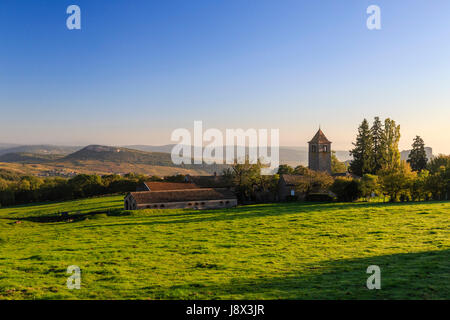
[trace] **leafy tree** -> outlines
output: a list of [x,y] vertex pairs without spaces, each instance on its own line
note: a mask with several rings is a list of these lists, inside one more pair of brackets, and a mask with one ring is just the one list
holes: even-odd
[[440,172],[441,168],[450,168],[450,155],[443,155],[441,154],[436,157],[434,157],[429,161],[428,165],[428,169],[430,172],[432,174]]
[[410,192],[411,186],[415,178],[416,173],[412,171],[408,163],[404,161],[401,161],[399,167],[392,169],[381,169],[379,175],[380,181],[384,195],[389,196],[391,202],[397,201],[400,196],[404,199],[410,198]]
[[317,193],[318,192],[324,192],[328,190],[330,186],[333,182],[333,178],[329,174],[325,172],[310,170],[304,175],[305,178],[301,180],[299,184],[297,185],[296,190],[298,193],[302,193],[307,195],[313,192]]
[[426,187],[428,191],[432,193],[432,198],[436,200],[448,200],[450,193],[450,167],[441,166],[438,172],[430,174],[426,182]]
[[276,197],[278,190],[278,185],[279,177],[278,173],[273,175],[260,175],[256,182],[254,190],[255,192],[255,200],[259,202],[263,202],[274,201]]
[[445,179],[444,181],[442,178],[442,172],[439,172],[428,176],[427,180],[426,181],[426,188],[431,194],[433,199],[436,200],[441,200],[444,198],[444,194],[446,187]]
[[253,200],[259,183],[261,182],[261,171],[262,165],[259,159],[256,164],[250,163],[248,156],[243,164],[236,161],[230,168],[225,169],[223,173],[224,177],[232,182],[235,186],[235,191],[237,196],[240,201],[244,201]]
[[382,136],[381,145],[382,159],[381,168],[387,170],[392,170],[397,169],[400,165],[400,152],[398,146],[400,138],[400,125],[396,125],[395,121],[388,118],[385,119],[384,128]]
[[420,136],[416,136],[412,145],[412,150],[411,150],[407,161],[410,165],[413,171],[420,171],[426,168],[428,160],[427,157],[425,149],[424,141],[423,140]]
[[103,185],[100,177],[96,175],[80,174],[69,180],[69,184],[73,190],[73,194],[75,198],[86,197],[102,194]]
[[0,179],[0,207],[3,206],[11,205],[15,204],[15,195],[14,191],[10,188],[10,182],[1,178]]
[[378,179],[378,176],[370,174],[365,174],[361,179],[360,183],[361,191],[361,195],[367,199],[373,195],[371,194],[378,194],[380,191],[380,187]]
[[295,167],[294,170],[293,174],[300,175],[308,175],[310,173],[310,169],[304,166],[300,165],[299,165]]
[[277,175],[286,174],[292,174],[294,173],[294,169],[290,166],[285,164],[283,164],[278,167]]
[[2,191],[6,191],[8,189],[8,185],[7,181],[1,178],[0,179],[0,192]]
[[347,167],[345,163],[338,160],[338,159],[336,156],[336,152],[334,151],[332,151],[331,158],[331,171],[333,174],[336,173],[343,173],[347,172]]
[[358,180],[346,177],[339,177],[334,180],[334,183],[330,186],[330,190],[336,195],[339,201],[349,202],[354,201],[361,197],[362,193],[360,183]]
[[426,200],[430,199],[432,194],[428,188],[427,183],[429,180],[430,175],[428,170],[423,170],[419,172],[418,172],[416,177],[413,182],[411,186],[411,192],[410,190],[412,200],[415,201]]
[[352,144],[355,146],[350,152],[354,159],[350,162],[349,170],[356,175],[361,176],[366,173],[371,173],[373,169],[372,141],[372,138],[370,133],[368,121],[365,118],[358,129],[358,134],[356,138],[356,142]]
[[15,199],[21,203],[35,202],[39,200],[39,189],[43,183],[43,180],[37,177],[33,176],[23,176],[16,186],[17,189],[15,195]]

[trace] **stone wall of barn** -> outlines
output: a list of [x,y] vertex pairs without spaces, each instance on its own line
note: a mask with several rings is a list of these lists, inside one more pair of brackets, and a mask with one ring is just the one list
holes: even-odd
[[206,200],[196,201],[174,202],[159,203],[139,204],[137,205],[137,209],[210,209],[225,208],[229,208],[237,206],[237,199],[225,199],[223,200]]

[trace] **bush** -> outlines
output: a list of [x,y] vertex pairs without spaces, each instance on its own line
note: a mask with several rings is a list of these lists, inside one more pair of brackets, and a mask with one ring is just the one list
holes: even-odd
[[339,177],[341,178],[336,178],[332,185],[331,185],[330,189],[336,196],[339,201],[348,202],[354,201],[362,196],[361,185],[359,181],[355,179],[349,178]]
[[305,201],[322,202],[329,202],[333,200],[333,199],[330,195],[321,193],[311,193],[305,196]]

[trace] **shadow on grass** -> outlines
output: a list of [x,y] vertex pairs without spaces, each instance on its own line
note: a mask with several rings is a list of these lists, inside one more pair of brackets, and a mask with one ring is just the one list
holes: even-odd
[[[306,266],[302,272],[283,276],[252,279],[244,279],[234,278],[224,284],[190,283],[183,285],[179,285],[164,289],[147,287],[148,292],[158,298],[173,299],[196,297],[210,299],[232,299],[236,298],[249,299],[450,299],[450,250],[409,253],[378,256],[367,258],[330,261],[314,266]],[[366,273],[367,267],[371,265],[378,265],[381,270],[381,290],[369,290],[366,286],[367,279],[371,274]]]
[[[93,218],[98,217],[102,215],[111,216],[126,216],[131,214],[126,212],[121,209],[115,209],[103,210],[103,207],[98,210],[86,213],[75,213],[61,212],[44,215],[25,217],[7,217],[3,219],[18,221],[28,221],[42,223],[67,222],[74,222],[83,221],[89,218]],[[107,207],[104,208],[107,209]]]
[[[279,216],[287,214],[300,214],[324,211],[348,210],[366,208],[380,208],[408,206],[412,204],[421,204],[421,202],[389,203],[333,203],[327,202],[323,203],[319,202],[286,202],[282,203],[275,203],[251,205],[228,209],[197,210],[187,209],[179,213],[174,213],[170,210],[163,214],[148,214],[144,215],[151,218],[164,218],[167,220],[160,220],[144,222],[140,221],[139,222],[119,223],[123,226],[147,225],[187,223],[209,222],[252,218],[257,217]],[[72,222],[81,221],[99,214],[105,214],[108,216],[133,216],[137,217],[144,216],[139,213],[142,211],[126,211],[122,209],[110,209],[110,206],[97,207],[95,211],[84,213],[53,213],[44,215],[25,217],[8,217],[5,219],[16,220],[21,220],[44,223],[53,222]],[[90,226],[81,226],[84,228],[93,228],[117,225],[114,223],[107,223]],[[434,203],[443,203],[441,202],[426,202],[427,204]],[[158,210],[158,212],[163,211],[167,210]]]
[[[306,202],[290,202],[288,203],[278,203],[242,206],[230,209],[196,210],[185,210],[181,213],[170,213],[157,215],[146,215],[146,217],[155,218],[165,218],[166,220],[141,221],[135,222],[120,223],[121,226],[151,225],[166,224],[177,224],[222,221],[253,218],[257,217],[280,216],[287,214],[307,214],[312,212],[329,211],[331,215],[333,211],[342,210],[348,210],[372,207],[382,208],[387,207],[398,207],[410,205],[412,203],[328,203]],[[81,226],[84,228],[95,228],[107,226],[113,226],[117,223],[106,223],[89,226]],[[139,210],[129,214],[139,218]]]

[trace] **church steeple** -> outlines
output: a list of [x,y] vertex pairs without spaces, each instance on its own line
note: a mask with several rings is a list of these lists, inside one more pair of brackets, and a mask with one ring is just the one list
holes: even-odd
[[317,171],[325,171],[331,174],[331,141],[328,140],[319,125],[319,129],[312,139],[308,142],[309,146],[309,169]]
[[331,141],[328,140],[321,129],[320,130],[320,126],[319,129],[312,139],[308,143],[324,144],[328,143],[331,144]]

